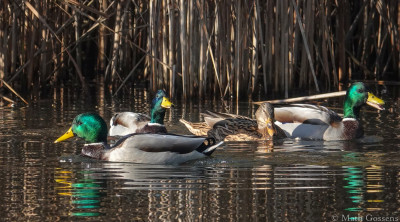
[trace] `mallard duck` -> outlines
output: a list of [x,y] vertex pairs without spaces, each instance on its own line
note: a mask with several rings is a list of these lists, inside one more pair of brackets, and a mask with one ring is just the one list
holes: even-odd
[[343,118],[333,111],[325,107],[306,104],[296,104],[285,107],[275,108],[275,120],[281,122],[276,124],[284,130],[287,136],[293,138],[313,139],[324,140],[350,140],[362,137],[364,133],[361,123],[359,122],[360,114],[360,110],[363,105],[367,104],[379,110],[383,110],[384,101],[377,97],[366,89],[365,84],[358,82],[351,85],[347,90],[344,103],[344,113]]
[[75,136],[83,139],[89,144],[85,144],[82,150],[82,155],[96,159],[109,161],[142,163],[159,164],[178,164],[203,157],[210,156],[221,143],[216,143],[214,139],[194,136],[183,136],[171,134],[152,134],[136,133],[127,135],[118,140],[112,147],[107,144],[107,126],[104,120],[98,114],[92,113],[84,113],[75,117],[69,130],[62,136],[55,140],[55,143],[62,141]]
[[216,122],[227,119],[237,119],[250,120],[254,121],[254,124],[256,124],[256,120],[254,120],[248,117],[234,114],[226,113],[222,113],[209,111],[205,111],[207,112],[200,115],[204,117],[204,122],[199,122],[195,123],[187,121],[183,119],[178,120],[184,124],[189,131],[195,135],[200,136],[206,136],[209,130],[211,130]]
[[179,121],[184,124],[189,131],[193,134],[199,136],[206,136],[208,131],[212,128],[206,123],[208,122],[199,122],[195,123],[187,121],[188,120],[180,119]]
[[212,112],[208,111],[202,114],[204,117],[205,122],[196,123],[192,123],[182,119],[180,120],[193,134],[201,136],[207,135],[214,138],[218,141],[262,141],[274,139],[280,139],[286,137],[284,132],[274,124],[274,111],[273,106],[269,103],[264,103],[256,110],[256,120],[244,116],[232,114]]
[[120,136],[127,135],[133,133],[167,133],[167,130],[164,125],[164,118],[166,110],[173,105],[168,98],[164,90],[158,90],[158,91],[155,97],[152,101],[151,108],[151,117],[145,114],[140,113],[128,112],[124,112],[118,113],[113,116],[110,121],[110,130],[109,132],[110,136]]
[[274,123],[274,110],[273,106],[269,103],[262,103],[255,113],[256,120],[245,117],[240,116],[236,116],[236,118],[227,118],[214,123],[211,130],[207,131],[207,135],[214,138],[218,141],[263,141],[277,139],[281,139],[286,137],[285,133],[278,127]]

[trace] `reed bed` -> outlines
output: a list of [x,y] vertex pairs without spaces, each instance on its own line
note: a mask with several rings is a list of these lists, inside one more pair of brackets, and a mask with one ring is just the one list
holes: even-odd
[[105,83],[116,96],[125,87],[135,87],[144,83],[150,90],[165,89],[173,96],[180,96],[186,99],[197,97],[247,98],[272,93],[283,93],[287,97],[297,90],[328,91],[340,89],[342,84],[352,80],[373,80],[398,81],[400,76],[399,1],[367,0],[357,1],[343,0],[339,1],[319,0],[285,0],[281,1],[263,0],[238,1],[228,0],[119,0],[2,0],[0,6],[0,77],[17,90],[39,96],[55,87],[79,85],[84,91],[92,84]]

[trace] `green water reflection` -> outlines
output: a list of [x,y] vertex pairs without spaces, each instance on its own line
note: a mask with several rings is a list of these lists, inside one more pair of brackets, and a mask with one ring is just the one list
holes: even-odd
[[93,173],[90,171],[80,171],[76,173],[72,171],[67,170],[59,168],[55,172],[55,181],[57,182],[57,186],[54,187],[58,193],[58,195],[70,197],[70,202],[73,207],[71,210],[70,215],[75,216],[83,216],[88,217],[95,216],[99,216],[101,212],[93,211],[83,211],[89,209],[95,209],[100,208],[101,198],[101,194],[100,190],[102,189],[101,183],[93,179],[83,178],[78,178]]
[[345,209],[346,211],[357,212],[378,212],[383,210],[384,208],[379,206],[386,202],[382,196],[385,188],[383,178],[383,167],[375,165],[364,167],[355,167],[349,166],[343,167],[344,171],[344,180],[348,183],[344,187],[349,195],[348,198],[351,203],[354,205]]

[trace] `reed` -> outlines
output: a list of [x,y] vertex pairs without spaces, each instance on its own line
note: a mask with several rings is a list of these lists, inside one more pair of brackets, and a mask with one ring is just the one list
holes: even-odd
[[134,87],[134,84],[145,83],[153,91],[163,87],[173,96],[179,96],[185,99],[217,97],[238,99],[260,96],[267,98],[270,93],[281,93],[287,97],[294,96],[294,91],[307,90],[315,92],[341,89],[342,85],[354,80],[400,81],[399,1],[366,0],[358,1],[343,0],[334,2],[326,0],[311,1],[293,0],[276,1],[268,0],[235,1],[229,0],[126,0],[122,1],[108,0],[85,1],[81,0],[4,0],[0,5],[0,41],[0,79],[6,81],[17,91],[35,96],[54,87],[79,84],[83,90],[92,82],[109,85],[114,94],[121,93],[124,87]]

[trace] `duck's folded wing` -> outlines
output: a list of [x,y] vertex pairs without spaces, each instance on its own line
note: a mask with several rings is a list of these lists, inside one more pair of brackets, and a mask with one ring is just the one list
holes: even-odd
[[224,119],[230,118],[243,119],[251,119],[250,117],[234,114],[228,113],[224,113],[209,111],[207,109],[206,113],[202,113],[200,114],[204,117],[210,117]]
[[210,117],[206,116],[208,117],[204,117],[205,122],[208,127],[208,129],[214,128],[213,127],[216,123],[221,121],[225,119],[224,118],[214,117]]
[[106,150],[107,146],[103,143],[92,143],[88,144],[85,144],[81,151],[81,154],[84,156],[90,157],[96,159],[102,159],[104,151]]
[[231,136],[235,137],[233,140],[237,141],[248,140],[253,137],[257,138],[261,138],[262,135],[258,132],[258,126],[256,120],[242,119],[235,119],[229,118],[218,122],[214,124],[213,129],[209,130],[207,135],[214,138],[218,141],[224,141],[226,137]]
[[201,114],[204,118],[205,121],[209,127],[213,128],[214,124],[215,124],[220,121],[227,119],[234,119],[243,120],[247,120],[256,121],[248,117],[244,116],[235,114],[226,113],[214,112],[210,111],[206,111],[206,113],[201,113]]
[[115,114],[111,119],[110,122],[110,130],[109,135],[113,136],[114,135],[126,135],[128,131],[132,133],[146,125],[151,119],[149,116],[141,113],[125,112]]
[[282,107],[278,107],[274,108],[275,116],[275,120],[284,123],[305,123],[309,124],[322,125],[326,124],[330,125],[341,121],[342,119],[337,113],[323,106],[319,106],[307,104],[293,104],[293,105]]
[[117,143],[113,148],[123,147],[126,148],[139,149],[146,152],[173,152],[181,154],[189,153],[201,147],[205,143],[209,143],[208,139],[203,137],[190,136],[186,136],[170,134],[133,134],[128,136]]
[[206,122],[202,122],[194,123],[187,121],[183,119],[180,119],[179,121],[184,124],[189,131],[195,135],[199,136],[203,136],[207,135],[207,132],[210,128],[207,124]]

